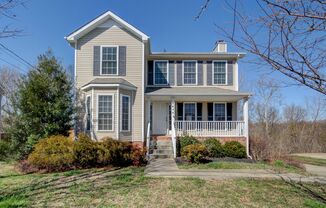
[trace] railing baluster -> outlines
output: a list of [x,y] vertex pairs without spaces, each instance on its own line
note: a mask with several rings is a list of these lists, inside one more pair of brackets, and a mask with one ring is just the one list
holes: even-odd
[[194,136],[243,136],[244,132],[244,121],[175,121],[176,135],[180,136],[185,133]]

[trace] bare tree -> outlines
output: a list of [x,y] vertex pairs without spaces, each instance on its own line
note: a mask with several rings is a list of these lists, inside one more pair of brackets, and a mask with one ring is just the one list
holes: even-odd
[[2,22],[4,22],[3,20],[5,17],[8,21],[7,24],[2,23],[1,25],[0,23],[0,39],[5,38],[12,37],[16,36],[21,35],[22,31],[21,29],[15,28],[11,26],[10,21],[15,20],[17,16],[16,15],[13,10],[19,6],[24,6],[25,8],[25,4],[26,0],[0,0],[0,17],[2,20]]
[[280,87],[278,83],[274,80],[268,80],[260,79],[257,83],[255,94],[256,100],[254,103],[254,111],[253,116],[254,122],[260,123],[264,124],[265,132],[266,132],[266,136],[269,137],[270,133],[270,127],[274,124],[279,120],[278,112],[278,108],[279,108],[281,104],[282,96],[280,92]]
[[10,99],[14,94],[16,91],[17,87],[17,83],[21,76],[20,75],[17,71],[9,68],[2,68],[4,69],[0,69],[0,81],[1,79],[0,86],[0,133],[2,129],[2,114],[4,113],[8,113],[11,109]]
[[[268,66],[295,80],[298,84],[302,84],[323,94],[326,94],[326,74],[325,70],[326,66],[326,0],[255,0],[258,9],[245,7],[248,1],[238,0],[234,0],[232,5],[229,0],[224,2],[233,14],[233,22],[232,27],[228,29],[223,26],[216,25],[226,38],[240,48],[257,56],[260,60],[259,64],[263,63]],[[206,0],[199,13],[196,17],[197,20],[207,8],[211,0]],[[248,15],[246,9],[251,9]]]

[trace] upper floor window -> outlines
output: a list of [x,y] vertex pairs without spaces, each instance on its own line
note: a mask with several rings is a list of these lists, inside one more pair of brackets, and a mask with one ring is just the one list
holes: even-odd
[[213,64],[213,84],[220,85],[224,85],[228,83],[226,83],[227,77],[227,71],[226,73],[227,66],[227,62],[225,61],[214,61]]
[[188,84],[191,85],[196,85],[197,83],[197,61],[184,61],[183,64],[183,82],[186,86]]
[[117,75],[118,71],[118,47],[116,46],[109,47],[105,46],[102,46],[101,49],[101,74],[104,75]]
[[154,84],[157,85],[167,85],[168,83],[168,61],[154,61]]

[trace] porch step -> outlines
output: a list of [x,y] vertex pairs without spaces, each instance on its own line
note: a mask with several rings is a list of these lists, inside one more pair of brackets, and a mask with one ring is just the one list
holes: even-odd
[[173,153],[172,155],[162,154],[151,154],[150,157],[150,159],[160,159],[173,158]]
[[155,136],[157,137],[152,137],[152,140],[154,144],[153,147],[154,147],[150,153],[150,159],[155,158],[155,159],[160,158],[160,159],[167,158],[173,158],[173,148],[172,144],[171,137],[165,136]]
[[162,154],[169,155],[173,155],[173,151],[172,148],[170,149],[154,149],[153,154]]
[[171,137],[169,136],[162,135],[164,136],[160,135],[153,135],[152,138],[153,140],[158,141],[171,141]]

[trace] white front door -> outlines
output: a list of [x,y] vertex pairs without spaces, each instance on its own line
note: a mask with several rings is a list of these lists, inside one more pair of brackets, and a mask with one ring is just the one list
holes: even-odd
[[153,117],[153,123],[152,121],[153,127],[153,134],[158,135],[166,135],[168,132],[168,124],[167,126],[168,120],[168,104],[163,102],[154,102],[153,105],[152,109]]

